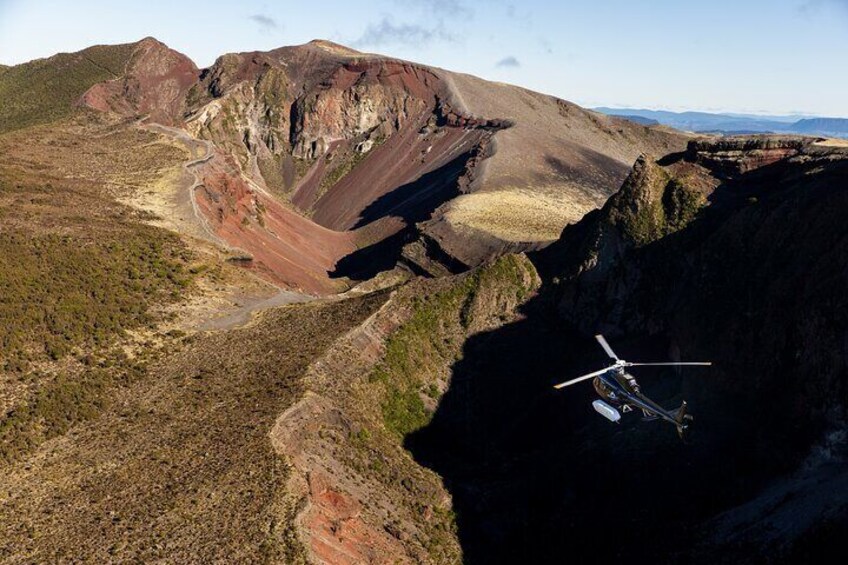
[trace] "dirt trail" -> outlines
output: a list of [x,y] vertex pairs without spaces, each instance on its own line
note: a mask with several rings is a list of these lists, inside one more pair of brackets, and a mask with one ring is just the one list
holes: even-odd
[[263,297],[255,295],[247,295],[239,299],[241,304],[233,309],[221,310],[218,315],[212,317],[203,322],[197,328],[201,330],[226,330],[243,326],[252,320],[254,314],[268,309],[286,305],[301,303],[316,300],[313,296],[286,290],[280,289],[277,293],[269,297]]
[[[191,159],[183,164],[183,168],[191,177],[191,186],[177,188],[178,192],[188,196],[194,217],[202,231],[202,238],[231,254],[248,255],[246,251],[230,245],[216,233],[203,213],[198,207],[195,191],[203,182],[202,177],[198,169],[215,157],[215,146],[211,141],[196,139],[183,129],[157,124],[146,124],[142,128],[166,135],[184,145],[191,155]],[[244,325],[250,321],[254,313],[278,306],[306,302],[316,298],[310,295],[284,289],[273,285],[277,292],[270,296],[264,293],[251,292],[246,294],[233,296],[232,307],[224,307],[199,323],[197,328],[201,330],[228,330]],[[197,232],[185,234],[197,237]],[[259,188],[252,182],[253,188]]]
[[[238,251],[229,246],[212,228],[198,207],[195,195],[196,188],[202,184],[201,176],[196,171],[197,167],[211,160],[214,156],[214,145],[211,141],[195,139],[184,130],[178,128],[153,123],[142,126],[144,129],[169,136],[183,145],[190,152],[192,159],[184,163],[183,169],[192,176],[192,184],[186,188],[185,192],[188,196],[194,216],[202,230],[203,238],[230,251]],[[180,192],[184,192],[181,187]]]

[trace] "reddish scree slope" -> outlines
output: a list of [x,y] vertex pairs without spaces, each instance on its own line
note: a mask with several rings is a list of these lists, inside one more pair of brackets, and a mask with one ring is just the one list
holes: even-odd
[[202,181],[195,189],[195,200],[199,210],[214,227],[215,231],[223,240],[244,250],[251,258],[240,263],[266,278],[285,287],[318,294],[328,294],[342,290],[342,285],[327,276],[339,258],[355,251],[352,234],[329,230],[296,213],[268,194],[250,188],[247,181],[237,173],[232,158],[217,154],[203,166],[200,173]]
[[[237,167],[238,151],[226,156],[222,150],[201,167],[202,189],[195,192],[199,208],[221,238],[253,257],[247,264],[277,283],[311,293],[326,294],[344,289],[341,277],[363,278],[364,262],[349,262],[343,271],[336,267],[341,259],[355,255],[356,248],[382,242],[398,234],[387,256],[397,255],[415,223],[427,219],[440,204],[457,195],[468,160],[501,124],[461,119],[439,104],[445,86],[432,72],[411,64],[379,59],[365,62],[337,63],[316,86],[307,83],[307,93],[291,99],[287,113],[296,116],[289,125],[299,133],[288,141],[288,151],[308,167],[288,194],[293,210],[263,188],[261,174],[246,182]],[[247,94],[232,86],[229,94],[223,95],[224,103],[255,104],[256,92]],[[304,49],[286,50],[291,76],[298,77]],[[217,68],[208,90],[215,90],[228,81],[224,68]],[[209,135],[214,126],[198,130],[223,146],[220,131]],[[240,77],[245,73],[243,61],[232,72]],[[249,68],[267,69],[268,65],[257,65],[254,54]],[[340,178],[334,183],[326,181],[334,175]],[[394,260],[381,262],[389,268]],[[314,65],[314,57],[310,56],[307,63]]]
[[[317,157],[316,162],[304,178],[293,190],[291,200],[301,211],[310,212],[317,223],[335,230],[351,230],[387,216],[404,218],[422,215],[421,205],[432,200],[447,200],[438,191],[451,188],[450,175],[435,173],[454,161],[465,157],[489,137],[489,133],[506,125],[496,122],[466,120],[450,112],[441,102],[448,96],[448,89],[442,80],[430,70],[410,63],[379,59],[342,63],[322,85],[323,89],[316,98],[315,111],[307,119],[304,130],[316,130],[311,135],[331,139],[324,154]],[[357,90],[371,94],[370,99],[386,106],[390,111],[379,118],[397,122],[368,138],[375,146],[355,168],[326,190],[321,191],[321,181],[336,156],[350,150],[352,131],[333,131],[334,122],[340,121],[338,114],[347,112],[347,93]],[[413,191],[403,188],[430,174],[434,179]],[[395,112],[393,106],[400,106],[403,108]],[[390,193],[393,197],[380,200]]]
[[[311,204],[305,191],[297,190],[292,201],[301,208],[314,210],[313,219],[319,224],[338,230],[351,230],[386,216],[414,216],[419,204],[435,199],[441,201],[447,200],[448,194],[441,195],[438,191],[452,188],[440,174],[435,174],[431,182],[408,194],[402,188],[427,175],[443,169],[457,159],[464,161],[488,136],[484,129],[446,128],[437,134],[419,134],[431,114],[423,112],[412,119],[413,123],[393,136],[368,156],[361,165],[343,178]],[[400,192],[393,198],[383,198],[395,190]]]

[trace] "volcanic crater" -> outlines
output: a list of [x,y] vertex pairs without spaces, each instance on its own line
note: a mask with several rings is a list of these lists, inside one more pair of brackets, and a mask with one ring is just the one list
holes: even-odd
[[[399,268],[415,273],[433,275],[467,270],[503,253],[536,249],[550,243],[565,225],[602,203],[623,179],[632,160],[643,151],[665,152],[683,147],[685,135],[595,114],[558,99],[417,64],[359,52],[321,40],[271,51],[223,55],[208,69],[199,70],[189,59],[150,37],[138,43],[122,77],[94,85],[83,96],[80,103],[98,110],[121,114],[145,124],[175,126],[209,147],[207,156],[191,164],[196,181],[190,189],[199,223],[233,252],[233,260],[281,287],[312,295],[333,295],[383,271]],[[501,202],[525,202],[538,194],[551,213],[536,214],[532,206],[496,205]]]

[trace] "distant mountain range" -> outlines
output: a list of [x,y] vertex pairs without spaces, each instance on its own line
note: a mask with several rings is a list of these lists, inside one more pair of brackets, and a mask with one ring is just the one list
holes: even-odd
[[848,119],[836,118],[790,116],[765,116],[744,114],[693,112],[675,112],[640,109],[599,107],[594,110],[605,114],[619,116],[644,125],[662,124],[682,130],[705,133],[736,134],[767,133],[783,133],[848,138]]

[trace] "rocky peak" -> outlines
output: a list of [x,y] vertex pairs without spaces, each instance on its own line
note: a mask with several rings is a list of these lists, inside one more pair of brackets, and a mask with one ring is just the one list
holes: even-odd
[[169,124],[180,123],[185,104],[185,95],[198,78],[199,72],[195,64],[185,55],[174,50],[152,37],[147,37],[138,42],[122,76],[116,79],[93,85],[81,98],[81,104],[103,111],[110,111],[129,116],[148,116],[151,121]]
[[150,47],[156,47],[168,49],[167,45],[152,36],[147,36],[137,42],[136,45],[139,47],[149,48]]
[[357,56],[362,55],[362,52],[356,50],[327,40],[319,39],[312,39],[306,46],[316,47],[337,55],[350,56]]
[[707,204],[707,198],[719,183],[705,169],[695,164],[682,160],[664,166],[647,155],[643,155],[638,158],[631,172],[618,192],[610,198],[603,210],[605,222],[616,228],[619,234],[628,245],[641,246],[656,240],[682,228],[694,218],[700,208]]

